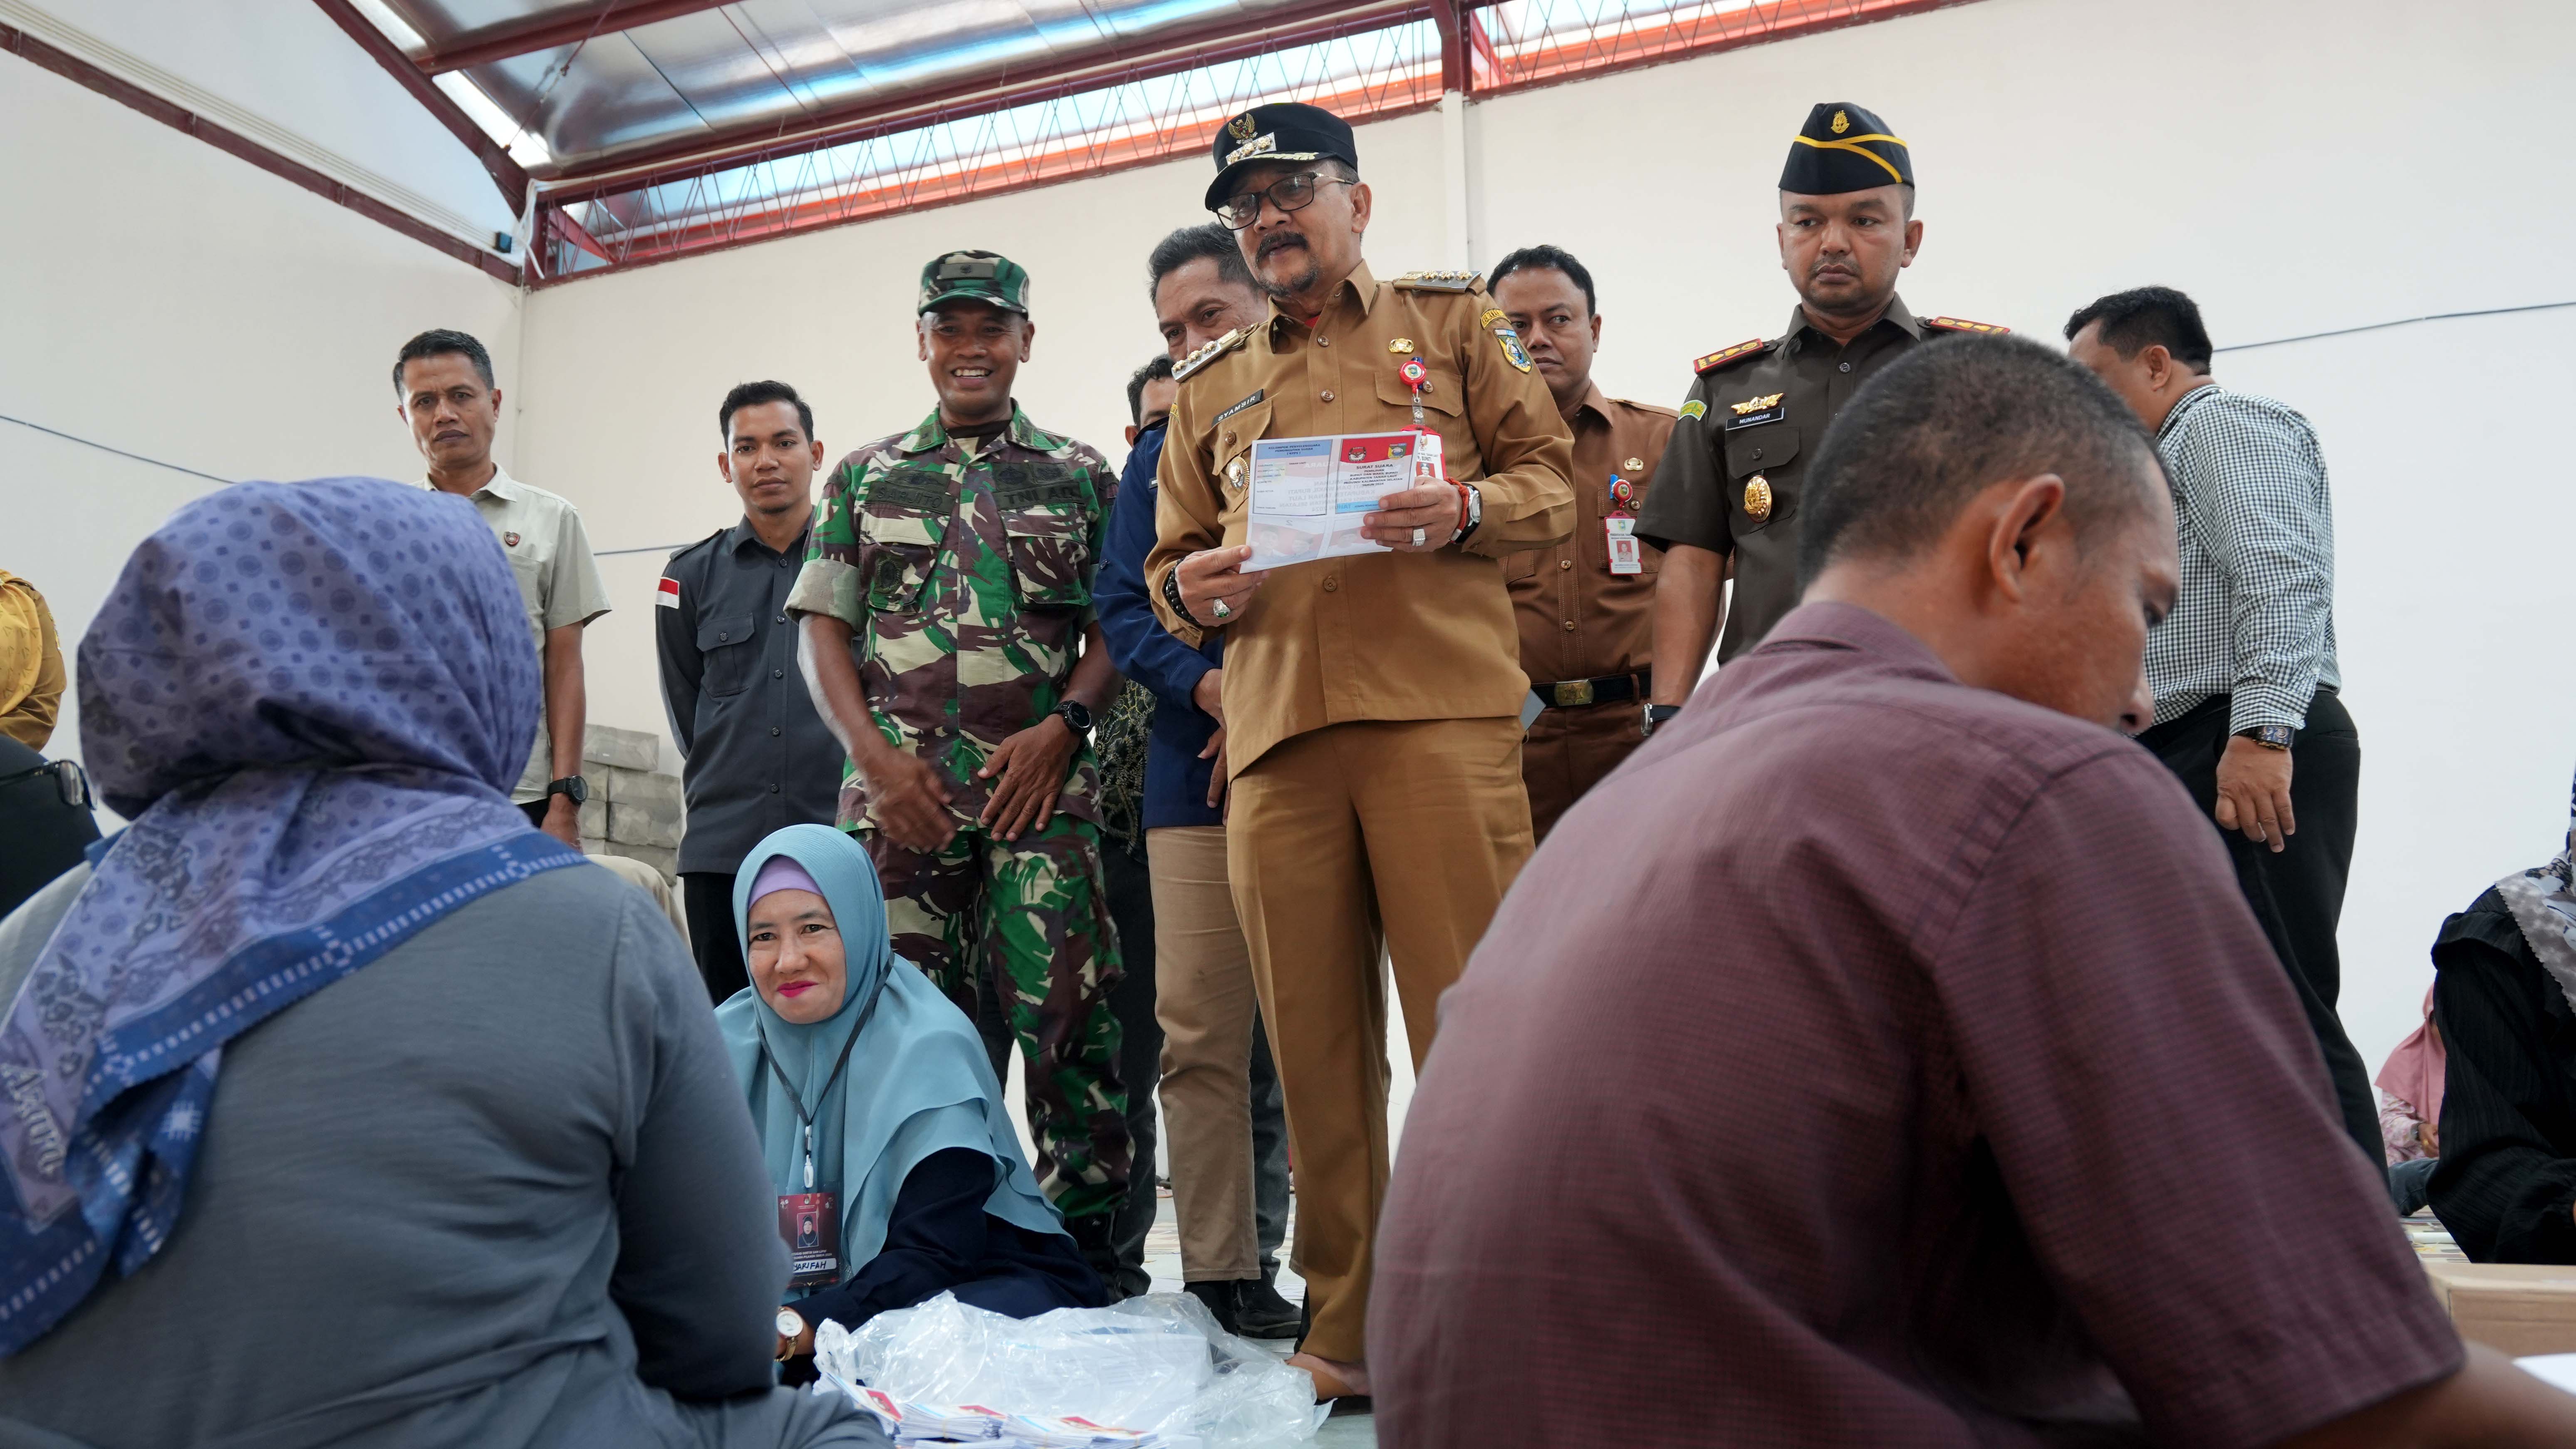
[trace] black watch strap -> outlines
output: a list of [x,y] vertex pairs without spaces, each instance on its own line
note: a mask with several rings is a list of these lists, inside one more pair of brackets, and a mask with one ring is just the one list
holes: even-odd
[[586,779],[577,775],[549,781],[545,794],[550,798],[557,794],[566,795],[577,805],[586,803],[588,793]]
[[1644,733],[1650,735],[1663,724],[1679,714],[1682,707],[1677,705],[1649,704],[1645,711]]

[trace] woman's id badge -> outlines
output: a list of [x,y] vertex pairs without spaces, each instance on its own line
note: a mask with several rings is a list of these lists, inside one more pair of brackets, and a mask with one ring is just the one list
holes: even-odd
[[791,1288],[800,1289],[829,1286],[839,1279],[837,1193],[818,1192],[778,1196],[779,1232],[791,1255]]

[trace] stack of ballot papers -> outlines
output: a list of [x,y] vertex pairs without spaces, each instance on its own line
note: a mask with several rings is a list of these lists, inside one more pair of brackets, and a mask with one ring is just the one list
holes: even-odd
[[974,1404],[949,1406],[908,1402],[869,1388],[833,1383],[877,1417],[884,1429],[898,1446],[960,1444],[987,1446],[991,1449],[1197,1449],[1197,1439],[1098,1425],[1075,1415],[1059,1418],[1010,1413]]

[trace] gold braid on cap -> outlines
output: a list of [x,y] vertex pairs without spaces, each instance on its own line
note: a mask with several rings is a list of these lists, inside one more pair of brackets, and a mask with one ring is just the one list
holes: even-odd
[[1900,137],[1879,132],[1827,141],[1820,141],[1801,134],[1792,137],[1794,142],[1821,149],[1849,151],[1867,158],[1887,171],[1894,182],[1903,183],[1905,178],[1898,169],[1884,158],[1867,149],[1862,143],[1875,141],[1892,142],[1901,146],[1909,145]]

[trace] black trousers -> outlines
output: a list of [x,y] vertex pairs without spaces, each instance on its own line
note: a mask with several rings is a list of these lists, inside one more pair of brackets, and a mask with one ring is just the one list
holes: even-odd
[[736,872],[687,872],[680,875],[682,902],[696,962],[713,1003],[719,1005],[750,984],[732,904]]
[[[2324,1057],[2347,1131],[2378,1171],[2385,1159],[2371,1077],[2336,1013],[2341,978],[2337,934],[2355,836],[2361,750],[2356,728],[2333,688],[2318,688],[2293,749],[2292,808],[2297,829],[2278,854],[2237,831],[2222,831],[2243,894],[2293,984]],[[2219,695],[2139,737],[2182,781],[2215,830],[2216,765],[2229,740],[2229,697]]]

